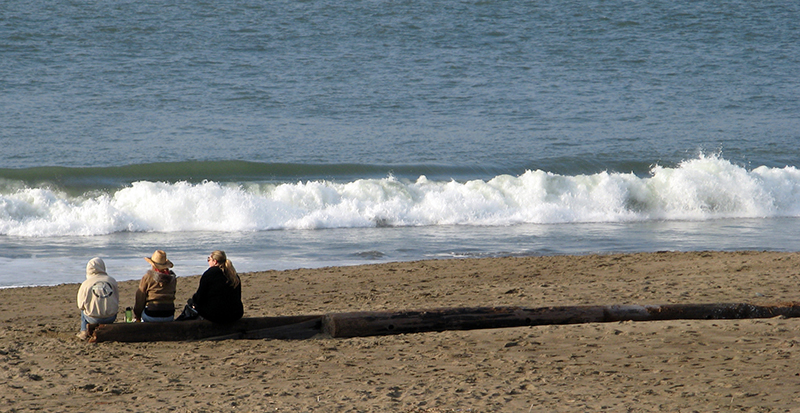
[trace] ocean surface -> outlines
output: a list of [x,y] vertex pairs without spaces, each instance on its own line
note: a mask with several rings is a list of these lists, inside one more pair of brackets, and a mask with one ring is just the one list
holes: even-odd
[[120,280],[139,279],[148,266],[143,259],[157,249],[166,250],[179,276],[201,274],[209,251],[224,249],[240,272],[443,258],[686,250],[800,250],[800,3],[783,1],[431,1],[347,0],[294,1],[12,0],[0,3],[0,261],[0,287],[78,283],[85,278],[85,263],[94,256],[104,257],[110,274]]

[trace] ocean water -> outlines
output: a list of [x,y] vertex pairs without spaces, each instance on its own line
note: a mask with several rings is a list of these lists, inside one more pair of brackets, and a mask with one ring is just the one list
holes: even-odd
[[139,279],[153,250],[166,249],[178,275],[200,274],[210,250],[225,249],[240,272],[439,258],[680,250],[800,250],[800,76],[800,4],[781,1],[672,2],[588,1],[214,1],[11,1],[0,3],[0,265],[0,287],[81,282],[88,259],[103,256],[111,274],[120,280]]

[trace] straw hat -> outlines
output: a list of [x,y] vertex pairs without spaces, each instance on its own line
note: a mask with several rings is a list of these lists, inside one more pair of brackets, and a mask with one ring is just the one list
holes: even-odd
[[162,250],[156,250],[153,254],[151,258],[145,257],[144,259],[150,263],[157,268],[160,269],[173,268],[173,263],[167,259],[166,253]]

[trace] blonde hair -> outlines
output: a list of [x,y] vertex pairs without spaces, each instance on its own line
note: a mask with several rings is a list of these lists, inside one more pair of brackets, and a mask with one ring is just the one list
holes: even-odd
[[227,279],[229,284],[235,288],[240,285],[240,280],[236,271],[231,261],[227,259],[225,252],[220,250],[216,250],[211,253],[210,257],[217,262],[217,266],[222,270]]

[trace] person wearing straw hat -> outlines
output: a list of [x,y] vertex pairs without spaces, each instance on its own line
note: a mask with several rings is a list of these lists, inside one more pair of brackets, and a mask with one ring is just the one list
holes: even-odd
[[152,322],[168,322],[174,320],[175,308],[174,304],[177,282],[177,275],[171,270],[173,263],[167,259],[167,254],[162,250],[156,250],[151,257],[143,258],[150,263],[151,267],[141,279],[135,298],[134,314],[137,321]]

